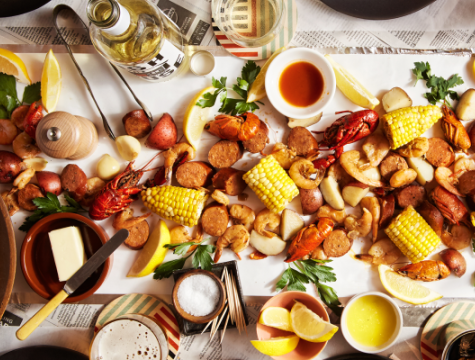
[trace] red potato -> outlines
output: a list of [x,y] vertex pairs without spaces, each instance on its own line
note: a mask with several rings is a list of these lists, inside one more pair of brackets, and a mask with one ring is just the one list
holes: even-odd
[[300,188],[299,190],[302,209],[302,215],[309,215],[315,213],[323,204],[323,197],[321,192],[318,187],[317,188],[308,190]]
[[173,119],[170,114],[164,113],[148,137],[145,144],[147,147],[159,150],[165,150],[171,147],[176,144],[177,140],[177,128],[175,123]]
[[62,190],[61,184],[61,180],[58,174],[48,171],[40,171],[35,173],[36,175],[39,187],[44,194],[48,192],[52,193],[57,196],[57,195],[61,194]]
[[79,202],[83,199],[86,193],[87,189],[87,176],[77,165],[73,164],[68,164],[63,170],[60,177],[62,189],[70,194],[73,199]]
[[8,151],[0,151],[0,183],[11,183],[20,172],[22,169],[21,161],[22,162],[20,157],[13,153]]
[[21,105],[14,110],[11,115],[11,120],[14,125],[19,129],[23,131],[24,131],[25,127],[24,120],[29,110],[30,106],[28,105]]
[[149,134],[151,130],[151,125],[150,121],[143,110],[142,109],[138,110],[135,110],[128,113],[123,117],[122,121],[127,135],[132,136],[138,139],[142,138]]
[[439,253],[443,261],[451,271],[453,271],[456,276],[460,277],[464,275],[466,271],[466,261],[464,257],[457,250],[449,248],[444,250]]
[[17,128],[12,122],[12,121],[5,119],[0,119],[0,145],[11,145],[16,137],[19,133],[18,129]]
[[369,186],[360,182],[349,182],[342,190],[342,196],[344,200],[348,204],[353,207],[357,206],[364,197],[368,194],[369,190]]

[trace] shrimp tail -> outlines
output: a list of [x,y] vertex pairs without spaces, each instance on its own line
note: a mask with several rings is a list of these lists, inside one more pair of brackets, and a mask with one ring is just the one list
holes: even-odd
[[220,248],[216,248],[216,250],[214,258],[214,263],[218,263],[222,254],[222,251],[224,251]]

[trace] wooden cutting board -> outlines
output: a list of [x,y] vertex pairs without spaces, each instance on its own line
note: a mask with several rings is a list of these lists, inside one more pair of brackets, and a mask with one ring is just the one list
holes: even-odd
[[8,303],[13,286],[16,268],[16,247],[14,231],[7,208],[1,197],[0,198],[0,214],[1,212],[0,221],[0,319],[1,319]]

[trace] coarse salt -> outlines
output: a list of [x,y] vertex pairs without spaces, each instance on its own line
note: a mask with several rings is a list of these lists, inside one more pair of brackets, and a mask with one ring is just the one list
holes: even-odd
[[219,288],[215,281],[210,276],[198,274],[196,275],[190,276],[183,280],[178,289],[177,295],[179,303],[182,309],[187,313],[194,316],[204,316],[208,315],[214,311],[220,298]]

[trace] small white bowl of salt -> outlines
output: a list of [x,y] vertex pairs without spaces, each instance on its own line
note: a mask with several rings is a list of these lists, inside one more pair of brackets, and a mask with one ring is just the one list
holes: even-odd
[[209,271],[199,269],[195,269],[187,272],[178,279],[175,284],[172,295],[173,304],[179,315],[188,321],[199,324],[209,322],[218,316],[223,310],[226,298],[224,285],[216,275]]

